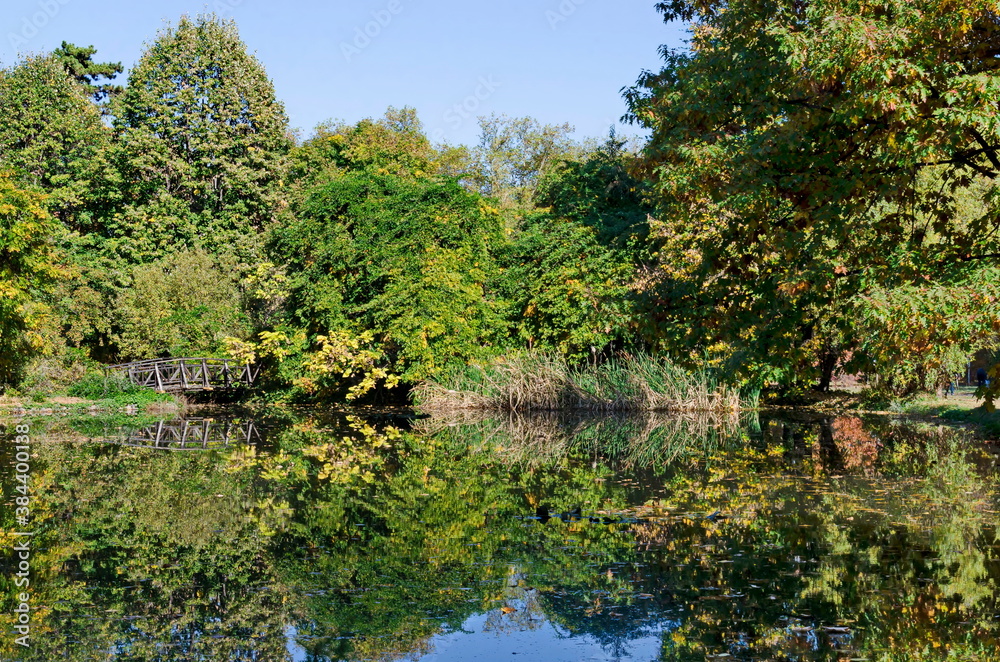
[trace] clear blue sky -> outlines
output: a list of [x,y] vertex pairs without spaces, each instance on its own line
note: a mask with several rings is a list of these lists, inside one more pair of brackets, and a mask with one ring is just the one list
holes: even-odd
[[547,124],[568,122],[577,128],[576,137],[603,136],[626,110],[619,89],[633,83],[643,69],[659,69],[659,45],[681,47],[686,36],[681,25],[664,25],[651,0],[508,0],[499,3],[476,0],[306,0],[279,3],[267,0],[4,0],[0,14],[0,65],[13,65],[20,53],[50,51],[63,40],[97,47],[99,61],[120,61],[129,68],[161,27],[185,14],[213,11],[236,21],[244,41],[266,67],[293,125],[308,134],[318,122],[332,118],[353,121],[382,115],[388,106],[415,106],[428,134],[439,141],[473,144],[478,136],[477,116],[494,112],[517,116],[530,115]]

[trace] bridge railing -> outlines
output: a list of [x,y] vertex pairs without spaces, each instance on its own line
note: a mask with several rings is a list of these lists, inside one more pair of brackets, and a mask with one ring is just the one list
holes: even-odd
[[159,392],[205,390],[212,390],[218,388],[232,388],[239,385],[252,386],[257,376],[257,369],[253,366],[226,359],[201,357],[193,358],[152,359],[108,366],[108,370],[125,376],[136,385],[151,388]]

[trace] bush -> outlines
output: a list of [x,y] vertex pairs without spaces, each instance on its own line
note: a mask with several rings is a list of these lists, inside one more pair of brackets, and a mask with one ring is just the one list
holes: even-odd
[[501,321],[486,285],[495,269],[490,248],[503,240],[499,214],[454,181],[424,177],[404,177],[376,172],[350,172],[312,190],[291,224],[274,229],[270,246],[275,262],[281,262],[289,275],[289,296],[287,304],[291,324],[303,330],[311,343],[337,329],[356,335],[370,331],[388,357],[391,369],[409,382],[436,375],[448,365],[482,359],[493,351]]
[[166,356],[211,356],[221,350],[223,339],[231,336],[242,337],[246,335],[246,321],[239,308],[240,293],[230,274],[216,263],[215,258],[201,251],[189,251],[171,255],[157,262],[135,267],[132,276],[132,285],[119,296],[116,306],[120,331],[115,337],[123,359],[145,359]]
[[56,345],[51,353],[35,358],[28,364],[19,391],[35,399],[43,399],[47,396],[63,391],[69,386],[79,380],[87,371],[87,363],[92,363],[80,349]]
[[88,372],[77,382],[70,386],[67,392],[70,396],[91,399],[109,399],[124,396],[134,396],[152,392],[133,383],[125,377],[118,374],[100,372],[95,370]]

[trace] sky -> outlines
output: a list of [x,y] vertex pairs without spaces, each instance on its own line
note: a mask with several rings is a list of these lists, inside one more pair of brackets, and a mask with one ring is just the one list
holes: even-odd
[[0,9],[0,65],[12,66],[21,54],[52,51],[64,40],[83,46],[95,45],[97,61],[120,61],[128,69],[162,28],[184,15],[213,12],[236,21],[243,40],[264,66],[294,127],[306,138],[320,121],[336,119],[353,123],[367,117],[381,117],[388,106],[415,107],[427,133],[435,143],[474,144],[479,134],[477,117],[494,113],[516,117],[531,116],[546,124],[572,124],[577,139],[605,136],[614,124],[620,134],[635,135],[639,130],[618,123],[626,110],[620,89],[633,84],[642,71],[660,69],[659,46],[683,47],[686,34],[682,25],[664,23],[652,0],[506,0],[500,3],[477,0],[308,0],[277,2],[270,0],[4,0]]

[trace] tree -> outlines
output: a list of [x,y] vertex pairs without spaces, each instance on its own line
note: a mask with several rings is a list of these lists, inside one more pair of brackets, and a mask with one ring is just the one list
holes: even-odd
[[605,144],[579,160],[563,160],[551,165],[540,178],[535,195],[539,211],[524,216],[504,249],[497,254],[501,270],[495,287],[515,337],[531,348],[556,350],[572,359],[592,358],[594,353],[610,348],[621,349],[632,344],[635,308],[631,288],[636,268],[643,263],[649,208],[643,199],[644,186],[626,171],[634,158],[624,150],[624,143],[612,135]]
[[550,168],[575,153],[576,147],[568,135],[574,130],[570,125],[542,125],[535,119],[529,117],[519,118],[494,115],[480,118],[480,141],[473,154],[470,175],[482,194],[497,199],[504,208],[516,206],[531,207],[539,178]]
[[964,269],[949,282],[906,285],[893,288],[876,288],[859,299],[854,311],[858,337],[859,354],[865,363],[858,365],[869,374],[872,385],[883,392],[908,392],[945,386],[964,371],[970,357],[987,346],[996,347],[1000,336],[1000,320],[994,312],[1000,304],[1000,269],[993,267],[975,270]]
[[110,96],[121,92],[123,88],[109,83],[96,84],[99,79],[106,78],[110,81],[123,71],[122,63],[95,63],[92,58],[97,50],[92,46],[82,47],[63,41],[60,47],[53,52],[53,57],[62,64],[72,78],[89,89],[95,102],[100,103],[107,100]]
[[535,213],[525,216],[517,233],[498,255],[499,272],[493,289],[511,329],[510,337],[527,349],[555,351],[573,360],[588,359],[612,345],[619,350],[628,342],[632,308],[628,291],[633,269],[625,253],[602,244],[595,229],[571,220],[544,213]]
[[[853,319],[859,299],[879,288],[909,287],[916,297],[922,284],[967,288],[969,270],[997,261],[998,193],[994,181],[1000,171],[996,60],[1000,31],[993,2],[974,0],[958,10],[941,0],[812,0],[808,2],[747,0],[673,0],[657,5],[667,19],[692,22],[691,48],[685,52],[664,51],[665,68],[645,75],[626,93],[632,120],[653,131],[640,171],[654,182],[659,220],[653,227],[661,265],[646,291],[652,313],[647,333],[675,353],[723,354],[745,378],[789,382],[818,377],[823,387],[842,356],[873,368]],[[976,197],[973,214],[958,213],[961,200]],[[949,334],[938,341],[951,345],[960,339]]]
[[377,172],[386,172],[405,177],[418,177],[429,174],[458,179],[467,188],[475,190],[473,158],[469,148],[462,146],[441,145],[432,146],[414,109],[389,107],[383,117],[377,119],[367,118],[351,125],[341,121],[329,120],[318,125],[309,139],[294,147],[290,154],[289,180],[293,183],[293,197],[304,198],[312,187],[324,183],[346,171],[370,169]]
[[71,78],[56,56],[30,56],[0,75],[0,114],[4,120],[0,125],[0,166],[16,171],[24,183],[50,193],[47,203],[55,216],[71,229],[89,230],[95,226],[95,214],[99,216],[111,134],[102,124],[100,110],[89,100],[87,88]]
[[270,249],[276,261],[286,265],[289,276],[288,309],[292,326],[305,331],[311,341],[335,331],[370,332],[390,357],[394,368],[408,380],[418,380],[456,363],[462,364],[488,354],[499,321],[486,288],[494,269],[492,251],[501,239],[499,213],[454,181],[429,176],[407,177],[369,170],[347,172],[316,188],[296,211],[297,221],[274,230]]
[[552,213],[569,218],[595,229],[602,244],[642,252],[648,230],[647,220],[653,208],[648,202],[648,191],[645,183],[628,171],[635,166],[636,155],[626,147],[627,142],[617,138],[613,130],[604,143],[578,159],[563,159],[549,168],[539,180],[535,198],[537,206],[551,209]]
[[317,126],[312,137],[294,148],[290,156],[290,178],[298,185],[300,193],[304,194],[315,185],[324,183],[346,170],[362,170],[367,168],[404,176],[418,175],[430,172],[434,151],[423,132],[422,124],[413,108],[407,107],[400,109],[389,107],[383,117],[376,120],[369,118],[352,125],[336,121],[327,121]]
[[211,256],[199,250],[172,254],[156,262],[137,266],[133,269],[131,285],[120,293],[114,307],[118,330],[114,337],[122,359],[145,359],[166,356],[189,356],[212,355],[218,353],[227,337],[246,336],[246,322],[240,310],[240,293],[232,275],[225,272]]
[[55,246],[60,226],[46,210],[46,202],[43,195],[20,188],[9,173],[0,173],[0,386],[18,383],[23,368],[27,361],[43,349],[44,339],[39,335],[38,328],[43,326],[42,321],[50,312],[44,300],[45,295],[62,275]]
[[289,145],[287,119],[261,64],[248,54],[234,23],[210,15],[181,19],[177,25],[164,29],[130,72],[127,89],[111,103],[121,144],[124,180],[133,183],[129,195],[132,202],[118,220],[113,234],[122,241],[121,252],[140,261],[186,246],[234,251],[248,258],[256,252],[257,239],[283,203],[285,158]]

